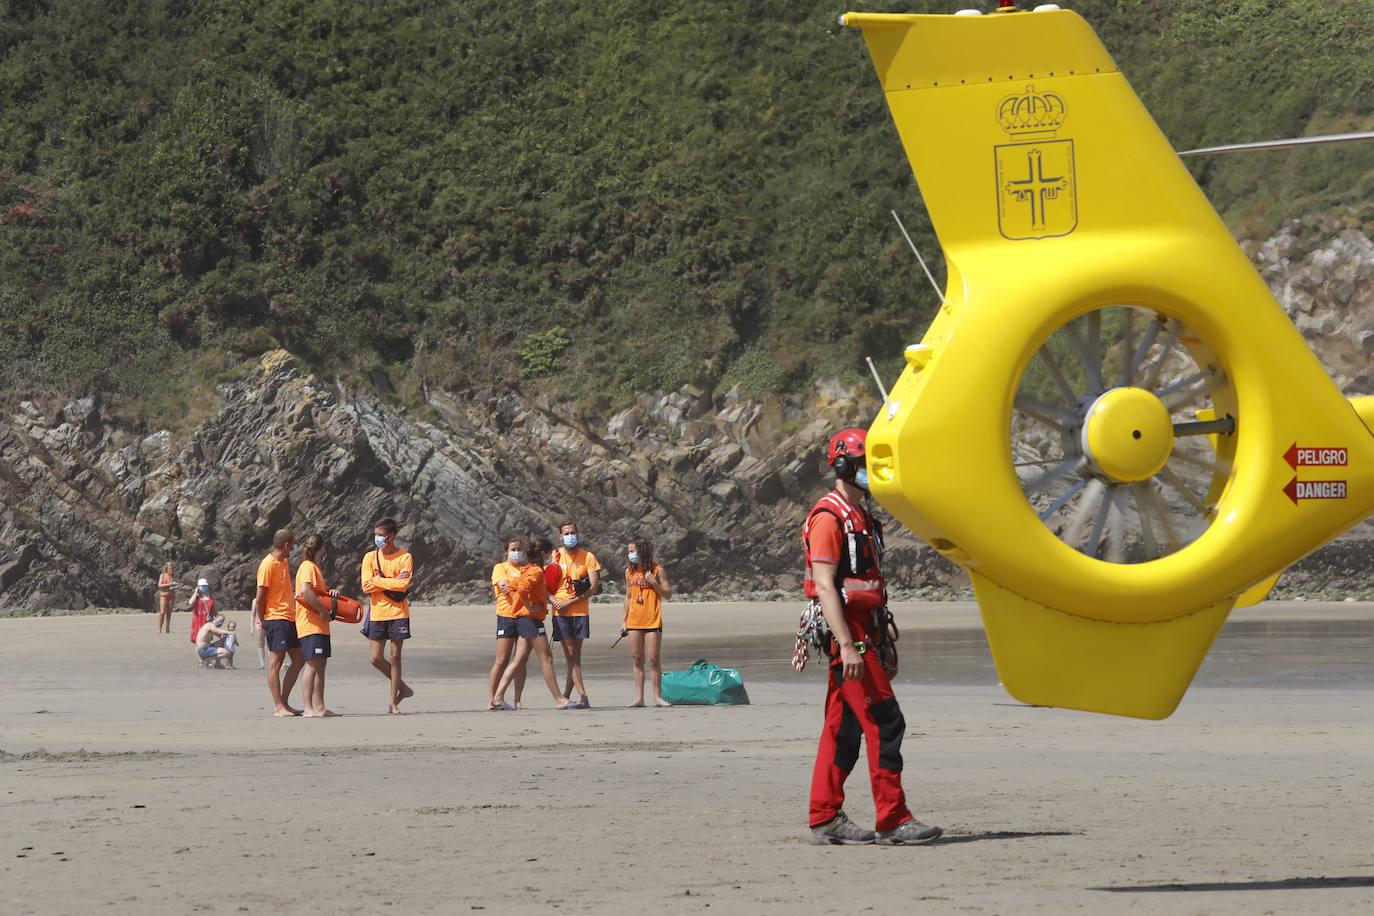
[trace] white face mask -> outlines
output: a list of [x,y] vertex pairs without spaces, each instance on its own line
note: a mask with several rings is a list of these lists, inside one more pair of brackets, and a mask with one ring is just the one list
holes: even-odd
[[508,559],[513,564],[520,564],[524,562],[525,556],[525,552],[521,550],[513,550],[508,552]]

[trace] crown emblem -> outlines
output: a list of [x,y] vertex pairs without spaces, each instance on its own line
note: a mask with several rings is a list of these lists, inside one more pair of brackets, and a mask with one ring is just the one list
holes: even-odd
[[1002,128],[1013,137],[1035,138],[1051,136],[1060,128],[1066,116],[1066,107],[1062,97],[1052,92],[1036,92],[1033,86],[1028,85],[1023,93],[1006,96],[998,106],[997,115]]

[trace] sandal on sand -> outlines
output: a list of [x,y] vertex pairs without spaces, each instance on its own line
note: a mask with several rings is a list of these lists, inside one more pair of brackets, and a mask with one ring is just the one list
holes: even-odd
[[495,705],[490,705],[487,707],[488,711],[512,711],[516,708],[507,703],[503,702]]
[[638,701],[630,704],[629,703],[627,708],[641,708],[645,707],[645,703],[642,701]]
[[557,705],[556,708],[561,710],[574,709],[580,708],[579,702],[569,699],[563,703]]
[[661,708],[666,707],[671,707],[673,704],[665,700],[660,699],[655,702],[656,706]]

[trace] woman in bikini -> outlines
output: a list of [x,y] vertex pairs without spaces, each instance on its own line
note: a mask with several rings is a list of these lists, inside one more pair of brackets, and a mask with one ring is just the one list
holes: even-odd
[[175,590],[178,584],[175,580],[173,563],[168,562],[164,567],[157,583],[158,603],[158,634],[165,632],[170,634],[170,624],[172,615]]

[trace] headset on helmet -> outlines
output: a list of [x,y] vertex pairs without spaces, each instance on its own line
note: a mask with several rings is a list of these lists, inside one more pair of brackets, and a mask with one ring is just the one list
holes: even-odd
[[853,481],[858,471],[865,465],[866,448],[866,429],[850,428],[837,433],[829,442],[828,463],[835,471],[838,478],[849,481]]

